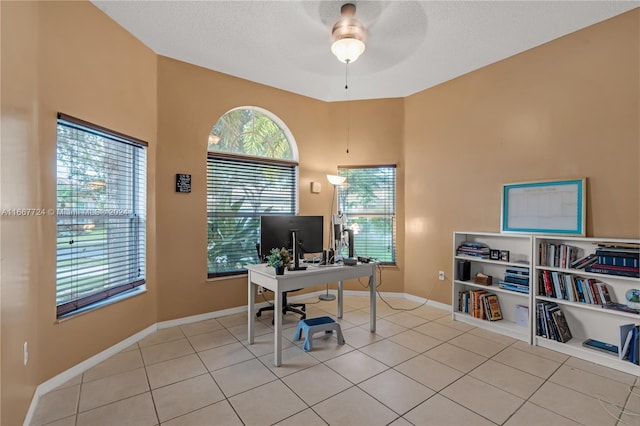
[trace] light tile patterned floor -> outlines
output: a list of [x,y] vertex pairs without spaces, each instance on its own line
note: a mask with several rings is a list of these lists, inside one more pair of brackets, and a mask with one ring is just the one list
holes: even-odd
[[[578,425],[640,425],[640,378],[518,341],[451,320],[449,312],[398,299],[388,301],[393,307],[412,310],[395,310],[378,299],[378,333],[370,334],[368,328],[368,297],[345,296],[345,317],[340,321],[347,344],[341,345],[330,335],[316,337],[312,352],[301,351],[302,342],[292,341],[298,319],[290,313],[285,317],[283,367],[273,367],[273,338],[270,312],[257,321],[255,345],[248,346],[246,340],[246,314],[237,314],[178,327],[160,330],[42,397],[33,417],[32,425],[302,425]],[[336,302],[321,302],[314,297],[307,306],[309,317],[334,315]]]

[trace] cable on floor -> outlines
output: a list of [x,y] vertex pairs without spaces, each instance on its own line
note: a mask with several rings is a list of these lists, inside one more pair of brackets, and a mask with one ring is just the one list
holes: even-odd
[[[597,398],[602,407],[609,416],[613,418],[620,423],[626,426],[636,426],[625,422],[622,418],[623,415],[631,416],[635,417],[640,416],[640,413],[629,410],[621,409],[620,416],[617,416],[609,410],[605,404],[615,405],[616,404],[606,401],[601,400],[603,399]],[[638,386],[632,385],[628,387],[632,395],[640,396],[640,394],[632,390]]]
[[[394,307],[382,297],[381,293],[377,289],[382,286],[383,282],[382,275],[382,267],[378,263],[376,267],[380,277],[376,286],[376,292],[378,296],[389,308],[393,310],[404,311],[412,311],[417,309],[425,305],[430,301],[430,297],[435,287],[435,285],[432,287],[424,302],[421,304],[412,308],[400,308]],[[358,281],[363,288],[369,288],[369,282],[364,286],[358,277]]]

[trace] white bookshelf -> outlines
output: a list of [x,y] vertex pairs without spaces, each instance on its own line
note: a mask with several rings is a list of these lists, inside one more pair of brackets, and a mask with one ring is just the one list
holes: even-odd
[[[581,345],[588,338],[619,346],[619,326],[626,324],[640,324],[640,315],[633,313],[602,308],[600,305],[575,302],[541,295],[540,288],[544,286],[539,279],[544,270],[588,279],[592,278],[600,282],[605,283],[613,301],[626,304],[625,294],[629,289],[640,289],[640,279],[629,277],[587,272],[583,269],[578,269],[547,266],[540,260],[540,244],[553,244],[557,246],[564,244],[577,248],[579,257],[595,252],[598,243],[607,243],[640,244],[640,240],[622,239],[574,237],[540,235],[533,238],[533,252],[535,256],[534,272],[531,287],[533,294],[531,309],[534,313],[532,332],[534,344],[636,375],[640,375],[640,367],[625,360],[619,360],[618,355],[604,353]],[[573,336],[566,344],[537,335],[535,326],[537,319],[536,304],[540,301],[548,301],[556,303],[563,312]]]
[[[488,233],[482,232],[454,232],[453,239],[453,272],[451,276],[454,277],[452,288],[452,315],[453,319],[518,339],[532,344],[532,328],[531,291],[527,294],[499,288],[498,282],[504,279],[504,274],[508,266],[529,267],[530,284],[533,276],[532,269],[532,237],[528,235]],[[459,293],[471,290],[485,290],[498,296],[503,319],[496,321],[490,321],[476,318],[469,314],[459,311]],[[464,255],[460,255],[456,253],[458,246],[466,241],[484,243],[491,249],[503,251],[509,251],[509,261],[487,259]],[[470,261],[470,280],[464,282],[458,274],[458,261]],[[516,305],[522,305],[528,308],[527,323],[523,326],[516,324]],[[488,286],[474,283],[473,278],[477,272],[492,276],[492,285]]]

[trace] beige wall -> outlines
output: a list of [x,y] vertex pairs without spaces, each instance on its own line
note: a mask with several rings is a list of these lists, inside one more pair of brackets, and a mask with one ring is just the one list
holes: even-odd
[[578,177],[587,177],[587,236],[638,238],[640,234],[640,184],[639,35],[640,9],[627,13],[406,98],[405,154],[406,170],[406,245],[405,292],[450,303],[450,285],[437,282],[437,270],[444,270],[451,276],[452,264],[452,234],[454,230],[499,231],[501,185],[506,183]]
[[[375,164],[401,164],[402,155],[403,99],[391,99],[351,103],[350,153],[346,154],[346,104],[323,102],[215,72],[161,56],[158,65],[158,251],[158,320],[168,320],[237,306],[246,305],[246,276],[207,281],[206,235],[206,158],[208,135],[215,122],[228,110],[241,106],[254,106],[266,109],[281,119],[289,128],[297,144],[299,153],[300,213],[324,215],[327,231],[332,192],[325,175],[336,172],[337,165]],[[399,268],[387,268],[384,273],[384,291],[402,291],[402,278]],[[192,173],[192,192],[188,194],[175,193],[175,173]],[[320,194],[310,194],[311,181],[321,182],[323,189]],[[345,289],[362,289],[357,282],[346,282]],[[404,200],[399,196],[399,206]]]
[[[1,89],[0,146],[0,203],[3,209],[33,207],[37,206],[39,187],[39,175],[37,167],[31,167],[32,160],[38,158],[39,150],[38,144],[37,29],[38,9],[33,3],[3,3],[0,9],[1,21]],[[1,348],[0,359],[0,424],[12,425],[21,424],[38,381],[37,370],[38,263],[39,231],[43,220],[34,217],[2,216],[0,220],[0,325]],[[29,344],[30,361],[27,367],[23,366],[23,344],[26,340]]]
[[[2,17],[2,208],[55,208],[56,181],[55,176],[56,112],[62,112],[147,141],[149,164],[147,293],[60,323],[56,322],[55,299],[55,217],[2,217],[1,231],[2,263],[2,416],[0,423],[4,425],[21,424],[37,385],[156,322],[155,189],[156,122],[157,118],[156,55],[88,2],[1,2]],[[22,345],[25,340],[29,342],[29,364],[25,367],[22,362]]]
[[[287,124],[297,142],[300,154],[300,214],[328,214],[332,193],[324,174],[335,172],[337,165],[398,164],[398,267],[384,269],[381,291],[406,292],[450,304],[450,286],[437,281],[437,270],[451,271],[452,231],[461,229],[499,231],[500,184],[527,180],[588,176],[588,235],[637,238],[640,233],[640,161],[638,125],[638,10],[592,27],[404,99],[326,103],[203,69],[154,54],[88,2],[0,2],[2,49],[2,111],[1,184],[2,208],[55,206],[55,113],[59,111],[149,141],[148,293],[60,323],[55,323],[55,218],[1,218],[2,371],[0,423],[10,425],[22,423],[35,386],[153,323],[246,304],[246,278],[206,281],[206,218],[205,191],[207,134],[214,123],[225,111],[238,106],[257,106],[269,110]],[[193,174],[193,193],[180,195],[174,192],[175,173]],[[22,342],[29,340],[30,364],[22,366]],[[346,154],[346,115],[351,116],[349,150]],[[323,184],[321,194],[309,193],[312,180]],[[347,288],[361,290],[359,283],[349,282]]]

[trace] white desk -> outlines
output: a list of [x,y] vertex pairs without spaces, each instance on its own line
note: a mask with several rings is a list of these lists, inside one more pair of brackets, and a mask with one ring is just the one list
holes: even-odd
[[253,286],[261,286],[274,292],[274,360],[275,366],[280,366],[282,361],[282,292],[289,291],[334,282],[338,282],[338,307],[337,317],[342,319],[343,311],[343,280],[369,276],[370,304],[370,331],[375,333],[376,325],[376,263],[369,263],[352,266],[308,266],[307,270],[297,271],[285,271],[285,275],[275,275],[275,269],[264,264],[252,265],[248,266],[248,344],[254,344],[255,298],[255,292]]

